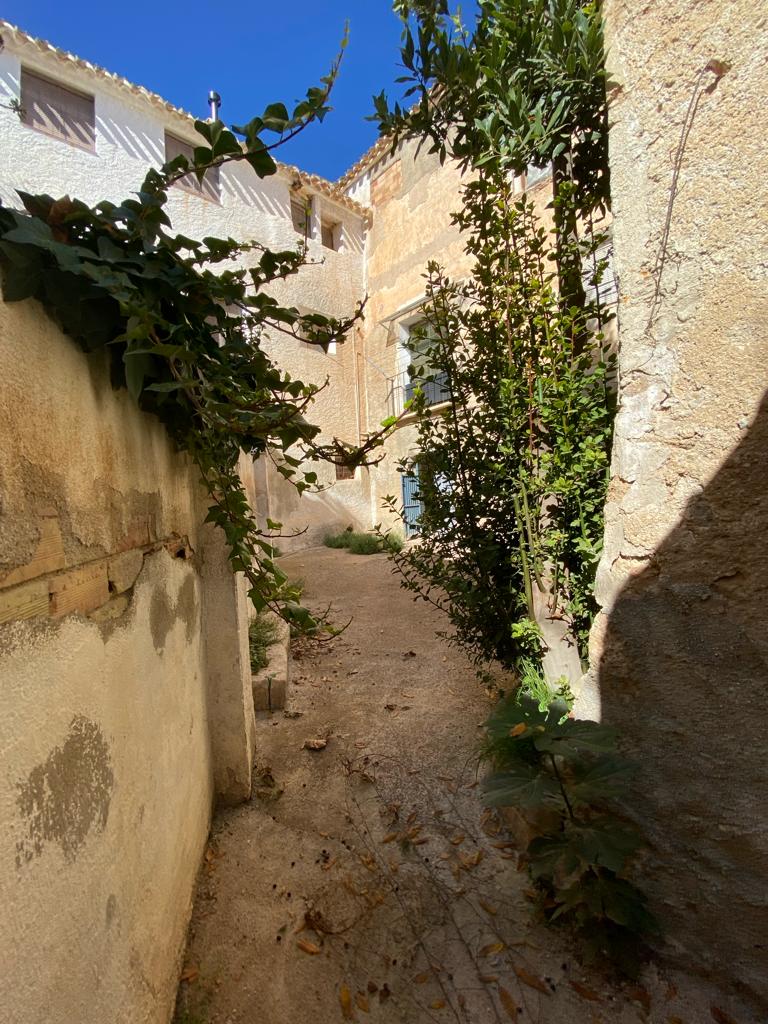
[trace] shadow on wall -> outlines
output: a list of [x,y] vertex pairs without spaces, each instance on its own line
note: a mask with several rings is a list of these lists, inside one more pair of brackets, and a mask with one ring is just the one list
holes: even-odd
[[599,677],[603,721],[618,728],[630,754],[641,764],[631,814],[639,820],[652,845],[644,882],[665,928],[672,953],[756,996],[761,1008],[768,1007],[768,760],[768,426],[768,397],[764,396],[753,424],[711,482],[688,505],[682,518],[653,556],[647,568],[624,585],[607,620]]

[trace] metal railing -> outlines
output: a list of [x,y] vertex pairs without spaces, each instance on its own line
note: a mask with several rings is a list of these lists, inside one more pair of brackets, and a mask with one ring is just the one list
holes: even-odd
[[424,392],[428,407],[434,406],[449,400],[451,396],[446,372],[438,372],[426,374],[426,379],[412,379],[411,370],[407,369],[388,379],[387,404],[388,415],[398,415],[403,412],[405,404],[413,398],[417,387]]

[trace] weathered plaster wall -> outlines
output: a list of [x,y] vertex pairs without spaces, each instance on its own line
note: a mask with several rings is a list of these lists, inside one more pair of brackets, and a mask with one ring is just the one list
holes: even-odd
[[0,933],[0,1018],[14,1024],[136,1022],[164,1024],[170,1016],[192,892],[215,796],[228,802],[249,796],[253,721],[241,584],[229,570],[221,544],[200,528],[206,504],[193,465],[172,446],[160,422],[138,410],[125,391],[112,392],[106,362],[85,355],[55,327],[37,303],[0,304],[0,675],[3,699],[0,717],[0,897],[4,921]]
[[[348,189],[350,196],[370,204],[373,216],[366,247],[366,288],[369,298],[366,308],[364,362],[366,385],[365,417],[368,431],[374,431],[390,412],[387,402],[388,382],[402,367],[398,361],[400,322],[418,314],[417,304],[424,298],[426,264],[436,258],[452,277],[461,278],[469,268],[458,229],[451,223],[451,216],[460,206],[461,173],[451,161],[441,166],[437,157],[411,142],[401,145],[394,154],[387,153],[363,173]],[[382,498],[389,494],[401,498],[401,481],[396,469],[399,459],[411,450],[416,438],[415,427],[407,424],[398,429],[387,444],[385,460],[370,474],[370,515],[373,522],[389,521],[382,509]]]
[[[696,969],[715,973],[768,1006],[765,935],[768,918],[768,817],[765,800],[768,766],[765,751],[768,656],[768,408],[765,397],[768,362],[768,204],[766,200],[768,109],[768,18],[762,4],[653,0],[641,9],[625,0],[607,0],[607,49],[617,90],[612,101],[611,155],[615,257],[620,285],[620,401],[598,595],[602,609],[592,637],[592,671],[582,694],[581,709],[617,726],[641,767],[631,811],[642,823],[652,844],[644,881],[668,934],[668,951]],[[678,184],[673,197],[674,166],[688,111],[694,113],[680,158]],[[704,69],[712,59],[729,66],[722,78]]]

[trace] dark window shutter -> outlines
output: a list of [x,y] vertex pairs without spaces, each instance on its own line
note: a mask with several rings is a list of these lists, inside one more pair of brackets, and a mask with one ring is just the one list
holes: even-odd
[[[193,173],[186,175],[177,182],[177,186],[187,191],[216,201],[220,201],[220,167],[213,167],[206,171],[202,182],[198,181],[197,176]],[[165,137],[165,160],[168,162],[181,155],[185,156],[189,161],[193,161],[194,146],[166,132]]]
[[308,237],[310,228],[309,215],[307,200],[301,196],[296,197],[291,197],[290,203],[292,223],[295,230],[303,236]]
[[48,80],[22,67],[21,72],[21,92],[22,122],[38,130],[84,149],[95,151],[95,106],[93,97],[77,93],[59,84]]

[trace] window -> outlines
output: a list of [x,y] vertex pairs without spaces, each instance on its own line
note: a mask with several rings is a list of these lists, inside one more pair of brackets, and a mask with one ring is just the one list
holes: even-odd
[[85,150],[95,151],[95,108],[93,96],[83,95],[40,76],[25,68],[21,68],[21,119],[23,123],[37,130]]
[[545,180],[551,176],[551,165],[548,164],[543,167],[536,167],[532,164],[529,164],[526,171],[525,178],[525,189],[529,189],[540,182]]
[[[207,169],[201,183],[193,172],[188,174],[175,183],[178,187],[186,191],[218,202],[220,198],[220,186],[219,167]],[[165,137],[165,161],[169,162],[178,156],[184,156],[192,163],[194,146],[166,132]]]
[[336,480],[350,480],[355,478],[355,470],[353,467],[337,464],[335,466],[336,476]]
[[292,224],[295,230],[301,235],[306,238],[310,236],[311,232],[311,205],[308,197],[301,195],[292,195],[290,202]]
[[435,406],[450,400],[451,395],[446,372],[434,370],[430,364],[429,351],[435,344],[435,340],[427,323],[418,316],[399,324],[400,337],[397,354],[398,373],[388,380],[389,387],[387,402],[389,415],[398,415],[403,412],[406,403],[414,398],[417,389],[423,392],[428,406]]
[[324,247],[334,250],[338,250],[339,246],[340,229],[340,225],[322,221],[321,224],[321,240]]

